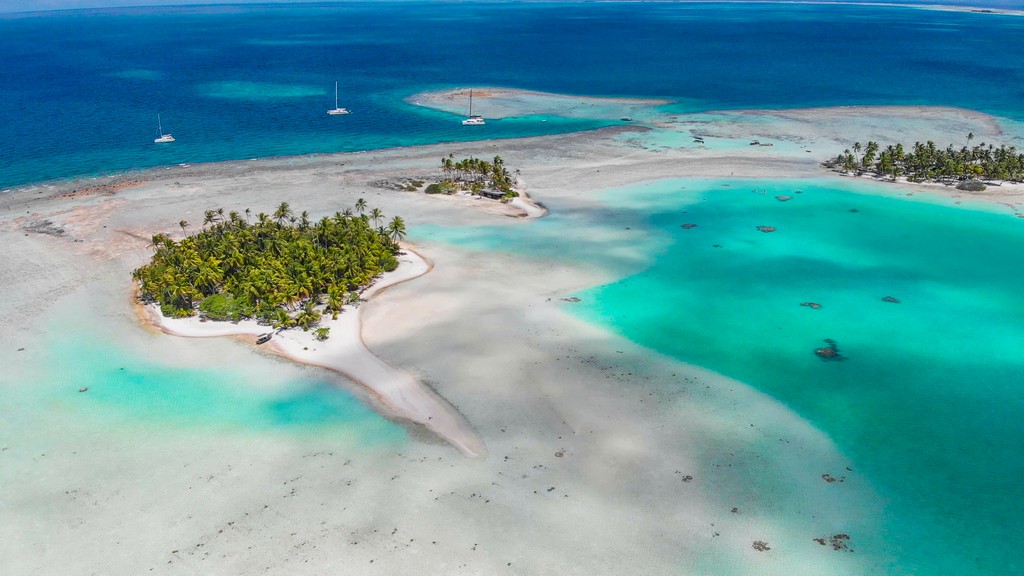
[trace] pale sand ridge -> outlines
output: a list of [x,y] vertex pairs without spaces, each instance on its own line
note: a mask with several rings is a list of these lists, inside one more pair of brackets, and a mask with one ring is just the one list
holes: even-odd
[[[548,115],[568,117],[603,119],[618,119],[643,113],[658,105],[669,104],[671,100],[628,98],[605,98],[589,96],[575,96],[517,89],[492,87],[473,87],[473,112],[491,119],[497,119],[528,115]],[[409,103],[456,114],[464,114],[468,112],[470,88],[457,89],[419,93],[406,98]]]
[[[324,341],[316,341],[311,333],[294,329],[278,332],[263,347],[295,361],[336,371],[365,387],[395,416],[422,425],[472,457],[482,456],[487,452],[483,442],[456,410],[407,372],[393,368],[366,348],[362,337],[361,307],[346,305],[336,320],[326,314],[319,325],[330,328],[330,337]],[[179,319],[165,318],[155,303],[144,306],[144,317],[165,332],[184,337],[255,336],[274,331],[271,327],[249,320],[237,322],[201,322],[198,317]],[[404,245],[405,252],[398,256],[400,265],[395,271],[385,274],[360,294],[366,301],[391,286],[414,279],[430,271],[431,265],[409,245]]]

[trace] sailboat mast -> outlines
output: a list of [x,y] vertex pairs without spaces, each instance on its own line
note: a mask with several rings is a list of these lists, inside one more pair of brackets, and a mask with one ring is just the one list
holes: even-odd
[[162,124],[161,120],[160,113],[158,113],[158,135],[162,135]]
[[477,126],[485,124],[483,117],[479,115],[475,115],[473,112],[473,90],[470,88],[469,95],[469,104],[468,115],[462,122],[463,125],[468,126]]
[[335,107],[337,110],[338,106],[338,83],[336,80],[336,85],[335,90],[336,94],[336,105]]

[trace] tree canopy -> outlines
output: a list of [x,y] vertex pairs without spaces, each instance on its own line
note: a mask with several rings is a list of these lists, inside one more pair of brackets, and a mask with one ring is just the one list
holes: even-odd
[[[825,163],[827,167],[838,171],[862,173],[868,172],[894,179],[904,175],[911,181],[959,181],[976,179],[1024,182],[1024,156],[1014,148],[1001,145],[997,148],[991,144],[981,143],[972,147],[963,146],[958,149],[951,144],[944,149],[938,149],[932,140],[925,143],[917,142],[908,150],[901,144],[889,145],[882,149],[877,142],[869,141],[864,147],[858,142],[836,158]],[[967,134],[967,143],[974,139],[974,133]]]
[[[261,212],[251,224],[247,208],[244,218],[234,211],[225,216],[222,209],[207,211],[203,229],[176,242],[163,233],[152,236],[153,259],[133,272],[133,278],[139,282],[142,299],[159,303],[164,316],[189,317],[199,312],[214,320],[234,320],[254,318],[279,327],[299,326],[308,330],[319,322],[321,314],[317,307],[326,303],[324,311],[335,315],[378,275],[397,268],[398,243],[406,234],[404,221],[396,215],[386,226],[373,227],[385,217],[376,208],[367,216],[365,200],[356,204],[361,214],[355,217],[348,211],[311,222],[307,211],[296,217],[287,203],[282,202],[271,216]],[[183,220],[178,224],[184,231],[189,224]]]

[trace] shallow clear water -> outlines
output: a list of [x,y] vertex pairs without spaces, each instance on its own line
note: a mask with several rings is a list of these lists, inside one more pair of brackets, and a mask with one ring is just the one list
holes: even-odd
[[[1013,511],[1024,496],[1024,488],[1012,480],[1024,473],[1024,378],[1024,308],[1020,307],[1019,288],[1024,282],[1024,221],[1006,215],[862,194],[833,181],[683,181],[664,182],[612,192],[609,201],[621,207],[638,195],[658,201],[642,202],[657,255],[645,271],[579,295],[585,302],[571,309],[654,349],[748,382],[786,403],[831,436],[856,464],[854,473],[866,475],[888,500],[885,544],[902,551],[895,574],[944,574],[954,564],[959,574],[1013,573],[1024,568],[1017,553],[993,544],[1009,534],[1021,534],[1024,523]],[[812,352],[834,338],[844,359],[824,362]],[[760,225],[777,227],[771,234],[756,230]],[[799,305],[808,301],[822,304],[821,310]],[[775,195],[793,195],[792,201],[779,202]],[[900,303],[883,302],[885,296],[894,296]]]
[[[168,432],[204,429],[207,433],[311,435],[345,439],[367,448],[399,445],[407,439],[404,428],[387,420],[328,377],[305,374],[316,370],[266,366],[272,360],[254,359],[243,365],[231,362],[230,370],[206,360],[196,364],[182,361],[182,355],[190,355],[207,345],[204,341],[161,336],[165,340],[152,346],[137,342],[129,346],[112,338],[95,338],[80,326],[55,325],[41,366],[45,367],[40,379],[45,384],[19,399],[25,411],[54,409],[101,421],[107,426],[143,426]],[[102,325],[90,324],[93,330],[102,330]],[[84,386],[88,393],[75,392]]]
[[[458,116],[409,105],[403,99],[425,89],[472,85],[499,85],[571,94],[663,97],[677,100],[674,111],[860,104],[934,104],[960,106],[1023,119],[1024,18],[885,7],[748,4],[656,3],[535,3],[509,4],[373,2],[336,5],[233,6],[53,12],[28,17],[0,15],[0,144],[0,188],[41,180],[159,165],[543,134],[601,127],[618,119],[528,117],[491,121],[484,127],[462,128]],[[353,111],[349,116],[327,117],[335,81],[340,82],[341,103]],[[178,142],[162,146],[154,145],[157,112]]]
[[[490,228],[420,228],[417,235],[470,248],[514,250],[528,256],[605,266],[623,276],[621,280],[577,294],[583,301],[565,309],[658,351],[741,380],[777,398],[829,435],[853,462],[853,473],[870,481],[887,503],[882,534],[853,534],[860,554],[895,555],[890,574],[943,575],[954,565],[958,574],[1020,573],[1024,567],[1016,550],[998,544],[1010,534],[1024,533],[1024,522],[1017,513],[1024,489],[1015,479],[1024,474],[1024,355],[1024,311],[1018,296],[1024,281],[1024,220],[979,206],[954,206],[950,200],[918,201],[867,193],[873,185],[834,179],[791,180],[671,180],[637,185],[606,192],[602,209],[575,213],[554,208],[552,221]],[[835,339],[844,360],[824,362],[813,353]],[[802,301],[822,304],[818,310],[800,305]],[[775,226],[775,232],[760,232],[756,226]],[[794,196],[789,202],[777,201],[776,195]]]

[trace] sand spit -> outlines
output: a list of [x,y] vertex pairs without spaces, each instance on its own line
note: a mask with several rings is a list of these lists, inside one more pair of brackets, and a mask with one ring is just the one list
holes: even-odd
[[[826,436],[786,407],[741,383],[656,354],[567,313],[574,293],[645,269],[651,257],[635,241],[643,225],[625,222],[638,211],[609,204],[598,193],[607,188],[662,178],[821,177],[830,174],[819,166],[841,142],[904,132],[882,112],[837,120],[824,111],[801,118],[753,122],[738,115],[662,119],[652,127],[628,125],[578,134],[156,169],[124,177],[146,182],[105,194],[59,197],[79,183],[25,187],[0,196],[0,270],[1,364],[0,417],[0,572],[14,574],[427,574],[883,574],[889,565],[878,521],[885,508],[866,480]],[[352,207],[360,196],[387,215],[402,215],[418,248],[434,264],[431,273],[389,287],[338,320],[350,322],[351,338],[320,342],[280,339],[300,361],[316,347],[358,343],[357,362],[375,356],[390,369],[368,362],[361,381],[403,374],[435,391],[446,406],[400,396],[415,417],[460,413],[486,448],[486,456],[467,459],[449,444],[409,438],[397,445],[365,444],[340,426],[327,432],[169,424],[105,402],[103,377],[79,394],[79,383],[54,379],[51,367],[63,360],[51,343],[59,336],[125,343],[119,348],[155,366],[254,371],[290,381],[314,371],[223,338],[175,338],[145,330],[125,303],[132,270],[150,259],[149,238],[158,231],[180,238],[179,219],[198,225],[207,209],[272,211],[282,200],[316,218]],[[474,208],[478,202],[373,186],[383,178],[439,176],[437,162],[447,155],[503,158],[551,217],[533,221]],[[482,249],[459,245],[460,234],[486,239],[495,228],[525,226],[530,242],[575,242],[591,259],[548,259],[524,250]],[[964,137],[962,115],[920,120],[938,143]],[[819,544],[814,538],[847,534],[854,554]],[[933,197],[930,187],[899,184],[886,193]],[[771,148],[747,146],[750,137],[775,141]],[[439,426],[438,434],[450,440],[464,430]],[[706,130],[705,147],[693,142],[691,130]],[[258,377],[237,386],[262,386]]]
[[[330,338],[318,342],[311,333],[293,329],[276,333],[271,327],[249,320],[237,322],[203,322],[197,317],[181,319],[165,318],[154,303],[141,307],[144,319],[165,332],[179,336],[201,338],[223,336],[249,336],[254,338],[270,332],[275,334],[263,347],[286,358],[308,365],[326,368],[340,373],[366,388],[393,416],[422,425],[472,458],[483,456],[486,452],[483,442],[461,415],[450,405],[406,371],[395,369],[368,350],[363,341],[360,306],[347,305],[336,320],[325,315],[319,326],[330,328]],[[403,245],[405,251],[399,256],[400,268],[383,275],[361,294],[362,300],[369,300],[389,287],[417,278],[430,271],[432,265],[408,245]]]

